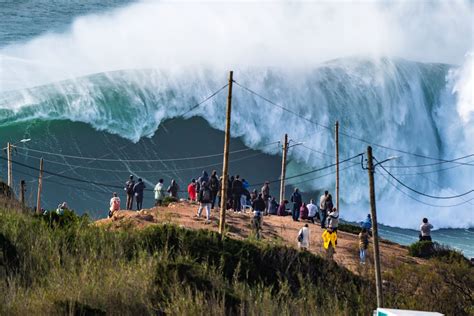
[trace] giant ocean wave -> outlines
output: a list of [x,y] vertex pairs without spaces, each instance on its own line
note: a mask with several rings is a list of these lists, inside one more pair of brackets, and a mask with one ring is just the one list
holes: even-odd
[[[286,132],[292,140],[304,142],[304,147],[296,147],[290,151],[289,176],[326,165],[333,161],[334,139],[331,131],[301,118],[306,118],[325,126],[333,126],[334,121],[339,120],[342,132],[373,143],[430,157],[459,157],[473,152],[474,147],[469,135],[473,128],[472,100],[466,90],[471,85],[465,80],[472,80],[472,56],[467,56],[465,64],[461,67],[442,64],[413,62],[401,59],[377,58],[345,58],[322,63],[309,70],[291,71],[275,68],[255,68],[235,69],[234,80],[298,114],[293,115],[236,86],[233,93],[232,136],[241,138],[245,145],[272,154],[279,154],[277,147],[260,148],[264,144],[279,140]],[[25,89],[2,92],[0,98],[0,128],[35,121],[67,120],[89,124],[96,129],[136,142],[144,137],[151,137],[162,122],[185,114],[185,118],[197,116],[203,118],[215,129],[224,130],[226,91],[189,112],[190,108],[226,83],[226,74],[214,70],[193,68],[190,72],[180,73],[150,69],[117,71],[96,74]],[[420,217],[429,216],[437,227],[470,227],[474,225],[472,202],[453,208],[439,208],[417,203],[399,192],[382,177],[376,176],[380,222],[403,227],[415,227]],[[474,174],[472,167],[446,164],[420,168],[396,169],[399,178],[416,189],[434,195],[452,195],[471,188]],[[354,166],[342,171],[341,178],[342,211],[346,219],[353,220],[361,218],[367,209],[367,191],[366,174],[360,167]],[[400,155],[399,159],[385,165],[416,165],[436,162],[374,146],[374,154],[381,159],[394,155]],[[330,177],[312,180],[317,174],[291,180],[306,191],[315,191],[334,187],[334,180]],[[341,135],[341,158],[348,157],[365,151],[367,143]],[[422,200],[430,204],[447,205],[453,201]],[[454,201],[460,203],[473,197],[468,197]],[[459,215],[453,216],[453,209]],[[459,223],[459,217],[466,220]],[[445,167],[455,167],[439,171]]]

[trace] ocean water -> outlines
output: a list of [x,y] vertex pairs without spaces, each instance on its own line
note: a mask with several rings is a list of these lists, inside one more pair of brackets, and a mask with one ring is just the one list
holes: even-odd
[[[227,83],[227,72],[232,66],[235,80],[299,115],[293,115],[234,84],[231,152],[231,173],[239,173],[257,186],[265,180],[278,180],[280,164],[279,141],[286,132],[293,141],[304,144],[292,147],[289,153],[288,177],[333,164],[334,147],[333,124],[338,119],[341,125],[340,156],[344,158],[363,153],[370,142],[379,161],[394,155],[399,157],[383,165],[406,185],[429,195],[442,197],[456,195],[473,189],[474,169],[474,110],[472,90],[472,2],[456,1],[447,6],[440,2],[386,4],[325,2],[315,3],[222,3],[131,1],[43,1],[0,1],[0,139],[14,142],[25,137],[33,140],[15,150],[14,180],[26,179],[29,198],[34,201],[38,159],[45,158],[45,177],[44,204],[51,208],[65,200],[73,207],[97,217],[104,215],[111,192],[119,190],[130,173],[143,178],[149,188],[160,178],[177,180],[183,189],[191,178],[198,177],[202,170],[220,170],[226,99],[226,89],[201,106],[188,110]],[[473,256],[474,193],[455,199],[434,199],[414,193],[390,178],[383,169],[377,167],[376,180],[377,208],[383,237],[405,244],[416,240],[420,219],[427,216],[435,227],[434,238]],[[363,219],[368,209],[367,175],[358,158],[341,165],[341,212],[346,220],[355,221]],[[287,193],[298,185],[306,199],[317,197],[321,191],[334,188],[334,167],[288,180]],[[455,162],[445,163],[421,156],[449,159],[468,156]],[[146,192],[145,206],[152,205],[152,192]],[[1,176],[6,174],[5,160],[1,159]],[[349,20],[359,27],[348,27]]]

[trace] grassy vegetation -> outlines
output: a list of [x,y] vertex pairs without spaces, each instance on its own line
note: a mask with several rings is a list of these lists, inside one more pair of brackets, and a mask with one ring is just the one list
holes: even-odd
[[[369,315],[375,306],[374,288],[371,282],[323,258],[285,246],[271,246],[262,242],[227,239],[223,241],[215,233],[203,230],[195,231],[168,225],[155,226],[142,230],[126,228],[116,231],[92,225],[87,217],[80,218],[70,214],[62,219],[37,217],[0,210],[0,314],[17,315],[42,314],[97,315],[114,314],[160,315]],[[456,279],[471,272],[470,267],[461,262],[446,268],[440,261],[436,269],[420,266],[403,266],[387,276],[386,295],[387,306],[435,310],[449,314],[453,311],[457,315],[468,315],[472,300],[472,278]],[[445,267],[450,275],[441,274]],[[460,285],[465,293],[458,294]],[[436,291],[430,295],[429,289]],[[424,307],[422,302],[430,303]]]
[[425,258],[436,258],[441,259],[448,262],[457,261],[464,261],[469,264],[469,260],[460,252],[453,249],[448,246],[440,244],[436,242],[426,241],[420,241],[412,244],[408,247],[408,251],[409,255],[416,257]]
[[345,269],[312,254],[285,247],[272,247],[261,243],[240,241],[229,239],[223,241],[214,233],[202,230],[194,231],[167,225],[151,227],[142,231],[132,230],[111,231],[91,225],[87,218],[72,217],[68,220],[60,221],[0,211],[0,294],[0,314],[112,314],[193,315],[210,314],[214,315],[233,314],[237,315],[296,314],[367,314],[374,307],[371,284]]

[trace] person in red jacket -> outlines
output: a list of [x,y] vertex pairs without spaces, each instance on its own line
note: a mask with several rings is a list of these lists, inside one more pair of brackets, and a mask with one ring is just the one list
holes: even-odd
[[193,178],[190,184],[189,184],[187,189],[188,191],[189,200],[194,201],[196,201],[196,180],[194,179]]

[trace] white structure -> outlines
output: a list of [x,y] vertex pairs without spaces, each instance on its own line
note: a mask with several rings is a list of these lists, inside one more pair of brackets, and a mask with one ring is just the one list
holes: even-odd
[[389,309],[383,308],[379,308],[375,311],[374,312],[374,316],[442,316],[445,315],[440,313],[434,312],[427,312],[421,311],[407,310]]

